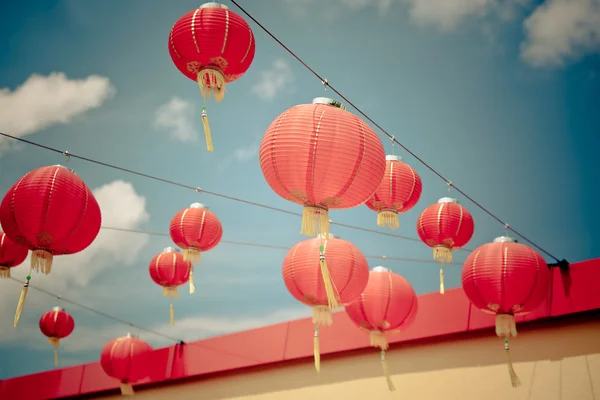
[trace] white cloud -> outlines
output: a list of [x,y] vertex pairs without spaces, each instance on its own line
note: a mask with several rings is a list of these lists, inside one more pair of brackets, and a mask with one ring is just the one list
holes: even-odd
[[327,2],[316,0],[287,0],[287,4],[290,8],[291,13],[298,18],[306,17],[312,11],[316,11],[320,17],[330,20],[339,17],[341,14],[342,7],[354,11],[360,10],[374,5],[382,16],[388,11],[393,3],[400,0],[328,0]]
[[154,124],[155,128],[167,130],[170,136],[175,139],[182,142],[188,142],[198,140],[198,133],[194,122],[196,109],[194,105],[178,97],[173,97],[169,102],[160,106],[157,110],[155,114]]
[[234,151],[234,155],[235,159],[239,162],[245,162],[253,158],[257,157],[259,145],[256,143],[251,144],[251,145],[239,148]]
[[521,56],[527,62],[536,67],[549,66],[561,66],[567,61],[581,56],[587,52],[600,52],[600,0],[546,0],[542,5],[538,6],[532,14],[524,23],[527,38],[521,49]]
[[0,126],[5,133],[21,137],[38,131],[56,124],[68,124],[77,116],[82,114],[89,110],[98,108],[108,99],[114,95],[115,91],[108,78],[96,75],[91,75],[84,79],[70,79],[63,73],[53,73],[48,76],[33,74],[20,86],[13,91],[8,88],[0,88]]
[[271,67],[266,70],[261,72],[261,76],[258,82],[253,86],[252,91],[261,99],[266,101],[273,100],[280,92],[293,90],[293,85],[295,81],[294,75],[289,65],[282,59],[276,59],[273,63]]

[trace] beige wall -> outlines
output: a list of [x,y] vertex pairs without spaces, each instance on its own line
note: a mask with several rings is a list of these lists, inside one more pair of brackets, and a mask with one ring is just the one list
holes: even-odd
[[[323,356],[321,375],[316,375],[311,361],[282,363],[275,368],[264,368],[172,386],[136,391],[136,399],[221,400],[369,400],[391,399],[414,400],[593,400],[600,399],[600,321],[596,318],[588,316],[583,318],[572,318],[559,322],[545,322],[533,327],[521,328],[519,336],[511,342],[511,352],[522,386],[514,390],[510,384],[501,340],[488,331],[482,334],[460,336],[435,343],[408,344],[394,347],[388,354],[388,361],[397,391],[390,394],[382,375],[377,351],[362,351],[335,357]],[[123,398],[118,395],[103,398]]]

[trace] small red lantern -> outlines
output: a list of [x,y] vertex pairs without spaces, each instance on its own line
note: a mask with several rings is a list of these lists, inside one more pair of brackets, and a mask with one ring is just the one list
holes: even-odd
[[[101,213],[100,208],[90,189],[86,185],[74,172],[60,165],[37,168],[26,174],[8,190],[0,206],[0,222],[6,234],[11,240],[32,250],[31,263],[31,270],[47,274],[51,272],[53,257],[59,255],[75,254],[87,248],[94,240],[98,234],[101,226]],[[28,274],[17,308],[14,324],[17,327],[29,285],[30,278]]]
[[440,268],[440,293],[444,294],[444,285],[443,264],[452,263],[452,251],[460,248],[466,245],[472,237],[474,232],[474,222],[472,217],[468,210],[459,204],[456,199],[446,197],[440,199],[437,204],[431,205],[424,210],[419,217],[417,223],[417,232],[422,241],[428,246],[433,248],[433,258],[442,264]]
[[407,164],[403,163],[401,157],[393,155],[386,155],[386,170],[383,178],[375,194],[366,203],[367,207],[378,213],[377,220],[378,226],[393,229],[399,229],[399,219],[398,214],[406,212],[413,208],[419,200],[422,192],[422,183],[420,177],[414,169]]
[[75,325],[73,317],[63,309],[59,307],[55,307],[51,310],[43,314],[39,321],[39,329],[48,338],[48,342],[54,347],[54,363],[55,367],[58,367],[58,349],[60,345],[60,340],[66,338],[73,332]]
[[288,290],[298,301],[313,308],[313,321],[315,325],[314,342],[315,368],[320,372],[320,360],[318,331],[320,325],[332,325],[332,319],[331,310],[349,303],[358,297],[366,286],[369,276],[368,262],[360,250],[351,243],[331,235],[327,241],[322,238],[308,239],[298,243],[290,249],[283,262],[283,279]]
[[467,257],[462,270],[462,285],[466,295],[474,306],[485,312],[496,315],[496,334],[504,340],[512,386],[518,386],[520,383],[510,361],[508,338],[517,336],[515,315],[526,314],[536,309],[545,299],[549,292],[551,273],[546,263],[539,253],[524,244],[517,243],[515,239],[508,237],[500,237],[495,239],[493,243],[484,244],[475,250]]
[[[191,261],[192,264],[197,264],[201,262],[201,253],[212,249],[218,245],[222,237],[223,232],[221,223],[217,216],[209,210],[207,206],[199,203],[193,203],[189,207],[178,212],[171,221],[170,226],[170,234],[171,238],[176,245],[184,250],[183,257],[185,261]],[[189,273],[190,293],[194,293],[195,289],[193,277],[193,265]]]
[[227,6],[213,2],[201,5],[198,9],[189,12],[179,19],[171,30],[169,38],[169,51],[172,61],[182,74],[198,83],[204,102],[202,109],[202,119],[208,151],[212,152],[213,148],[209,124],[205,105],[206,101],[213,93],[216,102],[220,102],[225,94],[225,85],[234,81],[239,78],[249,69],[255,54],[255,42],[253,33],[250,27],[241,16],[229,10]]
[[382,366],[390,391],[396,390],[390,378],[385,356],[385,352],[389,347],[385,332],[392,332],[402,329],[406,329],[413,323],[418,311],[418,302],[416,294],[411,284],[404,277],[380,266],[374,268],[370,273],[367,286],[359,298],[345,308],[346,312],[350,319],[362,329],[370,333],[370,341],[372,346],[380,348]]
[[190,261],[185,261],[183,255],[175,249],[171,247],[167,247],[161,253],[154,256],[149,265],[149,272],[152,279],[155,283],[163,287],[163,296],[171,299],[170,308],[170,323],[174,326],[174,309],[172,299],[179,297],[177,287],[187,283],[190,277],[191,265]]
[[266,180],[273,191],[283,198],[304,206],[301,233],[308,236],[323,234],[326,240],[329,230],[328,210],[352,208],[361,205],[371,198],[380,184],[386,170],[385,153],[381,141],[375,132],[358,117],[345,110],[345,106],[339,102],[326,98],[315,98],[312,104],[297,105],[284,112],[271,123],[262,140],[259,153],[261,169]]
[[150,376],[152,365],[150,361],[150,356],[153,350],[150,345],[137,337],[130,333],[125,336],[113,339],[104,346],[101,352],[100,364],[105,373],[109,376],[120,381],[120,386],[122,395],[133,396],[134,392],[132,384]]
[[11,272],[10,268],[16,267],[24,262],[27,256],[28,252],[27,248],[15,243],[9,238],[8,238],[4,232],[0,231],[0,279],[7,279],[11,277]]

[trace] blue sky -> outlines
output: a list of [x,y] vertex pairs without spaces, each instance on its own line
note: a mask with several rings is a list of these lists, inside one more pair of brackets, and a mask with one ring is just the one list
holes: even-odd
[[[600,219],[596,203],[600,173],[597,167],[600,91],[600,3],[596,0],[497,1],[493,0],[337,0],[317,5],[317,0],[240,0],[247,10],[337,88],[407,146],[480,203],[558,257],[574,261],[598,257],[599,228],[592,222]],[[257,44],[255,60],[245,76],[229,86],[224,102],[208,104],[216,152],[206,153],[199,116],[202,102],[197,85],[183,77],[172,64],[166,46],[169,30],[177,18],[199,5],[191,1],[130,0],[124,1],[38,1],[4,7],[0,22],[0,130],[70,152],[221,193],[293,211],[300,208],[275,196],[263,179],[255,151],[268,124],[285,109],[325,94],[322,84],[252,23]],[[197,293],[191,298],[184,290],[176,305],[177,327],[168,327],[168,305],[146,271],[150,258],[170,243],[170,239],[104,230],[92,247],[78,255],[58,258],[51,276],[34,276],[32,284],[141,326],[190,340],[310,315],[310,310],[297,303],[287,292],[279,274],[285,251],[222,243],[206,255],[196,271]],[[207,204],[222,219],[225,240],[291,246],[302,239],[299,218],[171,186],[73,159],[68,164],[94,189],[103,209],[104,225],[168,233],[169,220],[180,209],[198,201]],[[51,350],[37,327],[38,318],[58,300],[32,290],[18,331],[11,326],[20,285],[5,280],[0,296],[0,379],[53,368]],[[133,329],[62,302],[76,319],[75,333],[63,343],[63,366],[96,360],[104,342]],[[37,167],[66,162],[63,156],[0,139],[0,191],[6,191],[20,176]],[[366,255],[431,259],[431,250],[420,243],[338,227],[331,231],[357,245]],[[423,194],[418,206],[402,217],[398,234],[416,238],[415,221],[424,208],[447,194],[447,185],[400,149],[395,150],[423,177]],[[372,267],[382,263],[410,280],[419,294],[438,289],[437,265],[370,259]],[[474,248],[506,232],[503,228],[457,193],[453,194],[474,216],[477,230],[468,248]],[[379,230],[374,213],[364,207],[330,213],[333,221]],[[446,287],[460,286],[460,266],[446,268]],[[171,343],[147,333],[137,332],[156,347]],[[24,277],[26,268],[18,267],[13,276]],[[463,262],[466,252],[456,252],[456,261]],[[383,141],[388,153],[392,150],[388,139]]]

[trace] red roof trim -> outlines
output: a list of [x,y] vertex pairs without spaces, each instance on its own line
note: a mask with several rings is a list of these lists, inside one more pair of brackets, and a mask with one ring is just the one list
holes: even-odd
[[[198,376],[313,356],[312,340],[313,328],[311,318],[307,318],[190,343],[183,346],[177,345],[155,350],[153,354],[153,363],[156,367],[151,376],[140,384],[157,384],[178,379],[193,378]],[[430,293],[419,296],[419,314],[409,330],[390,337],[390,343],[396,343],[435,337],[441,337],[458,333],[478,330],[494,326],[494,317],[473,308],[461,288],[446,291],[445,295]],[[25,398],[31,400],[68,397],[118,389],[118,383],[104,374],[98,362],[94,362],[0,381],[0,399]],[[571,265],[570,284],[559,269],[554,269],[548,299],[534,312],[516,320],[521,322],[591,310],[600,309],[600,293],[595,286],[600,277],[600,258]],[[368,336],[353,325],[344,312],[334,313],[334,326],[321,330],[321,351],[323,355],[370,347]],[[570,290],[570,297],[565,296],[565,284]]]

